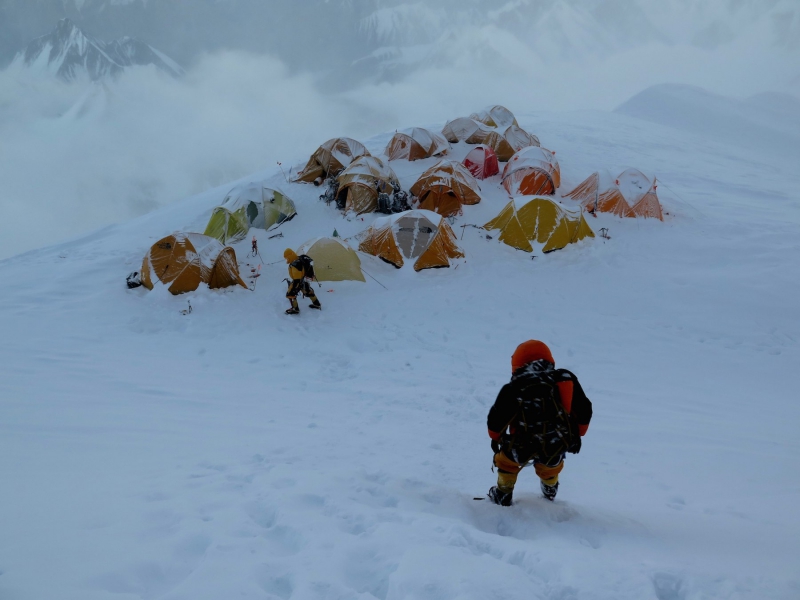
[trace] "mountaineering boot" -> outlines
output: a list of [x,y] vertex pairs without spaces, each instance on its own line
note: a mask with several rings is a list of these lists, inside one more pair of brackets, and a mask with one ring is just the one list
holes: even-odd
[[542,480],[540,480],[541,491],[544,497],[548,500],[553,501],[556,496],[558,488],[558,480],[552,485],[547,484]]
[[321,304],[317,301],[309,305],[309,308],[316,309],[321,309]]
[[512,505],[512,498],[513,492],[504,492],[500,490],[497,486],[493,486],[489,491],[487,495],[489,499],[493,502],[498,505],[507,507]]
[[299,314],[299,307],[297,302],[296,297],[289,297],[289,302],[290,300],[291,307],[284,312],[287,314]]

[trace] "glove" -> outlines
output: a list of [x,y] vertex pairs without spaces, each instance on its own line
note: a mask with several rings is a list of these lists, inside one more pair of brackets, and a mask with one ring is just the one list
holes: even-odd
[[500,440],[496,440],[492,439],[491,442],[491,447],[494,454],[496,454],[501,451],[502,444]]
[[574,454],[578,454],[580,451],[582,443],[581,438],[579,435],[574,442],[572,444],[567,450],[567,452]]

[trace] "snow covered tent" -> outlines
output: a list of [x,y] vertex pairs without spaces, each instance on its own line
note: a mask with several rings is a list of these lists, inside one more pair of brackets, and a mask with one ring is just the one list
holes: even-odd
[[449,143],[441,135],[422,128],[412,128],[396,132],[386,147],[385,153],[389,160],[406,159],[412,161],[446,153],[450,148]]
[[491,147],[500,161],[507,161],[518,151],[528,146],[539,146],[540,142],[536,136],[525,131],[516,125],[511,125],[505,128],[496,129],[472,118],[465,118],[461,117],[448,122],[443,129],[442,133],[449,142],[454,143],[461,141],[471,144],[483,144]]
[[608,212],[621,217],[629,216],[630,209],[618,186],[614,177],[606,171],[599,171],[592,174],[579,184],[570,192],[564,196],[574,199],[584,208],[591,213],[598,212]]
[[[592,213],[597,212],[606,212],[614,214],[620,217],[645,217],[657,218],[663,221],[663,214],[661,206],[656,194],[656,185],[637,169],[628,169],[615,179],[606,171],[595,172],[564,197],[569,197],[580,203],[582,207]],[[625,194],[621,188],[625,187]]]
[[352,280],[366,282],[361,268],[361,264],[357,254],[346,242],[336,237],[319,237],[304,243],[297,251],[298,255],[305,254],[313,259],[315,276],[318,281],[335,281]]
[[259,183],[250,182],[233,188],[226,196],[221,205],[213,210],[204,234],[216,238],[224,244],[231,243],[244,239],[250,227],[268,229],[274,225],[291,219],[297,214],[294,202],[282,192]]
[[531,146],[523,149],[516,153],[506,165],[502,175],[502,184],[511,196],[524,195],[552,195],[560,185],[560,167],[555,157],[555,153],[544,148]]
[[233,248],[223,246],[217,239],[197,233],[176,233],[156,241],[144,257],[141,272],[142,284],[149,289],[153,289],[155,280],[161,281],[164,285],[169,284],[169,291],[175,295],[196,290],[201,283],[207,283],[210,288],[215,289],[238,285],[247,287],[239,275],[237,259]]
[[378,257],[398,268],[404,266],[404,258],[415,259],[414,270],[418,271],[428,268],[450,267],[450,259],[460,258],[464,256],[457,244],[455,235],[443,217],[430,211],[417,209],[377,219],[366,231],[359,235],[360,243],[359,250]]
[[458,215],[463,204],[476,204],[480,202],[480,188],[477,182],[466,167],[460,163],[447,160],[442,160],[423,173],[410,189],[411,194],[419,198],[419,209],[429,210],[444,216]]
[[320,146],[310,158],[307,164],[297,175],[294,180],[304,182],[320,182],[330,174],[335,174],[346,168],[357,158],[370,155],[366,148],[359,142],[350,138],[345,137],[330,139]]
[[490,127],[504,129],[513,125],[518,127],[518,123],[512,112],[503,106],[499,105],[493,105],[470,115],[471,119],[478,121]]
[[588,237],[596,237],[582,214],[569,213],[549,198],[524,197],[511,200],[496,217],[482,227],[487,230],[501,230],[499,240],[515,248],[529,252],[533,251],[530,241],[535,241],[544,245],[542,249],[545,253],[563,248],[567,245]]
[[638,169],[630,168],[622,172],[617,179],[617,184],[622,194],[631,207],[631,216],[637,217],[656,218],[663,221],[663,215],[662,208],[656,193],[657,184],[654,178],[653,182]]
[[339,204],[344,204],[346,212],[352,211],[358,214],[373,212],[377,209],[377,201],[378,189],[387,193],[391,194],[393,190],[393,184],[398,183],[398,179],[392,169],[379,158],[371,156],[362,156],[350,164],[337,178],[339,185]]
[[478,145],[469,152],[463,161],[464,165],[476,179],[482,180],[499,173],[499,166],[497,156],[490,146],[483,145]]

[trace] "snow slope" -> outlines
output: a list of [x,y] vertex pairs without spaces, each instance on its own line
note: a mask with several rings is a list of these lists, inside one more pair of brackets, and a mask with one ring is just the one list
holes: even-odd
[[[9,599],[431,598],[654,599],[791,599],[800,596],[797,557],[800,551],[798,408],[798,252],[800,248],[797,155],[751,149],[623,114],[584,112],[517,114],[520,124],[558,152],[565,192],[599,167],[618,172],[630,165],[659,178],[666,222],[591,218],[593,230],[608,226],[611,240],[596,239],[533,259],[468,226],[461,241],[467,257],[455,268],[414,273],[362,255],[363,268],[383,283],[335,283],[318,290],[324,311],[286,317],[282,264],[264,266],[256,290],[204,291],[180,297],[123,286],[153,241],[177,228],[199,229],[230,186],[218,188],[129,222],[62,244],[1,261],[0,421],[0,598]],[[558,365],[575,370],[594,404],[595,416],[580,455],[568,457],[556,503],[541,500],[534,472],[521,473],[516,506],[506,509],[475,501],[494,481],[484,418],[500,386],[508,380],[514,346],[531,337],[550,343]],[[375,217],[347,221],[316,199],[319,188],[285,184],[279,172],[262,175],[296,199],[299,216],[282,227],[283,239],[256,232],[265,264],[280,260],[283,249],[334,230],[351,237]],[[453,225],[484,223],[508,201],[496,177],[482,182],[484,198]],[[395,162],[391,164],[406,188],[432,161]],[[366,141],[370,150],[380,154],[391,133]],[[236,247],[240,261],[247,262],[246,240]]]

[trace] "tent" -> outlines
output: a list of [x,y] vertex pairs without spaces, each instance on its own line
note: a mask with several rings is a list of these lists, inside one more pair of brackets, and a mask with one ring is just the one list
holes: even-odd
[[595,172],[565,196],[574,199],[590,212],[608,212],[621,217],[649,217],[663,220],[663,214],[661,206],[656,194],[656,183],[651,181],[637,169],[628,169],[615,178],[606,171]]
[[539,147],[528,147],[517,152],[505,166],[502,176],[502,184],[511,196],[522,195],[552,195],[560,185],[560,167],[552,151]]
[[399,185],[397,177],[390,167],[377,157],[363,156],[356,160],[338,176],[339,189],[337,203],[345,205],[345,211],[352,211],[358,214],[375,211],[377,207],[377,201],[378,189],[387,193],[392,193],[394,184]]
[[237,242],[245,237],[250,227],[268,229],[274,225],[291,219],[297,214],[294,202],[280,191],[267,187],[260,183],[251,182],[233,188],[226,196],[221,205],[213,210],[204,234],[216,238],[224,244]]
[[513,199],[497,216],[482,227],[487,230],[501,230],[499,240],[515,248],[530,252],[534,251],[530,242],[535,241],[544,245],[542,249],[545,253],[563,248],[567,245],[588,237],[595,237],[593,232],[581,213],[569,213],[549,198],[525,198]]
[[411,194],[419,198],[419,208],[432,211],[444,216],[452,216],[458,214],[463,204],[476,204],[480,202],[480,188],[477,182],[466,167],[460,163],[447,160],[442,160],[423,173],[410,189]]
[[322,144],[311,156],[306,166],[296,176],[296,181],[321,183],[329,175],[335,175],[347,167],[356,159],[363,156],[370,156],[370,154],[362,144],[353,139],[344,137],[331,139]]
[[356,253],[348,244],[337,237],[319,237],[304,243],[297,251],[298,255],[305,254],[313,259],[315,276],[318,281],[332,281],[353,280],[366,282],[361,269],[360,259]]
[[591,213],[598,212],[609,212],[621,217],[629,216],[630,208],[619,188],[614,177],[606,171],[599,171],[592,174],[565,196],[576,200],[580,205]]
[[490,146],[483,145],[478,145],[468,153],[463,162],[465,166],[476,179],[482,180],[499,173],[499,166],[497,156]]
[[422,128],[412,128],[395,133],[386,148],[385,153],[389,160],[405,159],[411,161],[430,157],[446,153],[450,148],[449,144],[441,135]]
[[504,129],[513,125],[518,127],[518,123],[512,112],[506,108],[500,105],[493,105],[470,115],[470,118],[480,122],[491,127]]
[[454,143],[461,141],[471,144],[483,144],[491,147],[500,161],[507,161],[518,151],[529,146],[539,146],[540,142],[536,136],[527,132],[516,125],[511,125],[505,128],[493,128],[475,119],[462,117],[448,122],[443,129],[442,133],[449,142]]
[[142,284],[149,289],[153,289],[155,280],[160,280],[164,285],[169,284],[169,291],[175,295],[196,290],[201,283],[207,283],[210,288],[215,289],[238,285],[247,287],[239,275],[237,259],[233,248],[224,246],[215,238],[195,233],[175,233],[160,240],[152,246],[144,257],[141,272]]
[[617,179],[618,185],[622,194],[631,207],[631,216],[656,218],[663,221],[663,215],[662,208],[656,193],[657,184],[654,178],[653,182],[638,169],[630,168],[621,173]]
[[445,220],[438,214],[425,210],[413,210],[377,219],[365,232],[359,235],[360,242],[359,250],[378,257],[398,268],[403,267],[404,259],[415,259],[414,271],[430,268],[449,267],[451,259],[460,258],[464,256],[457,244],[455,235]]

